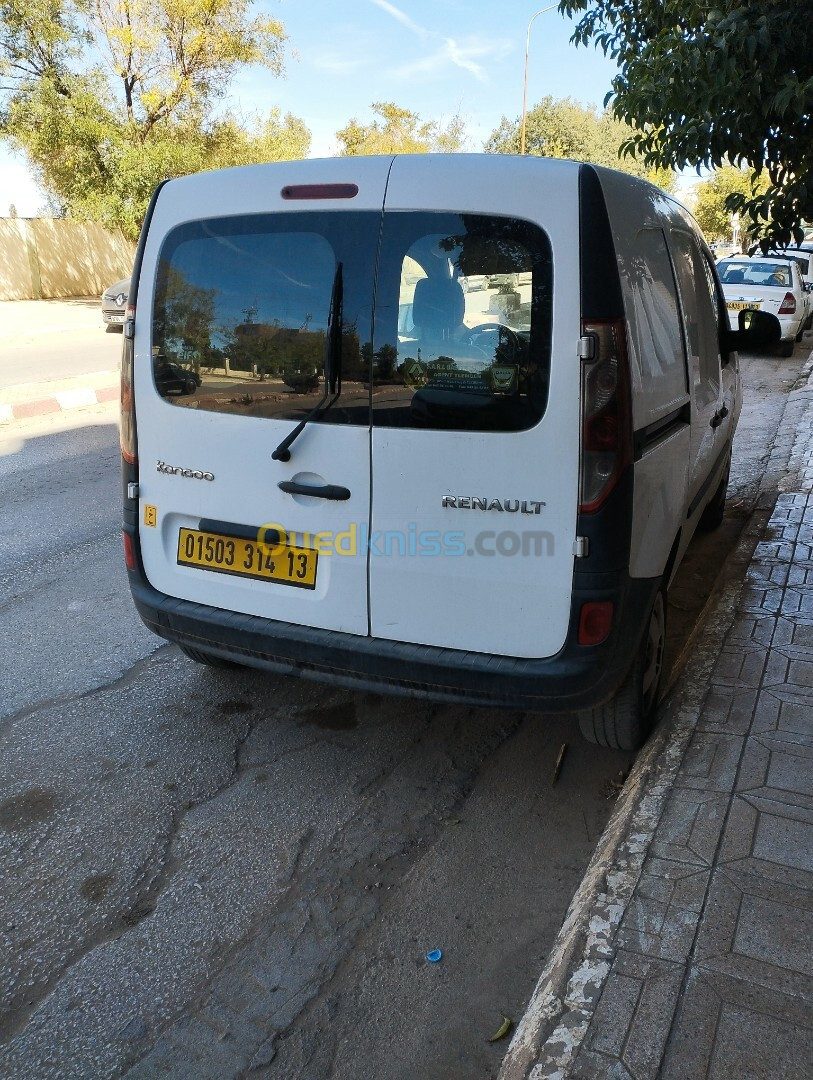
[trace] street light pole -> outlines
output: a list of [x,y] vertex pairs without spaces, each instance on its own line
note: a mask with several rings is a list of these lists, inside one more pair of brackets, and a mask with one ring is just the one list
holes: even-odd
[[553,4],[536,12],[531,18],[528,24],[526,39],[525,61],[523,91],[523,102],[521,132],[521,154],[525,155],[526,135],[527,97],[528,64],[529,58],[529,51],[531,27],[535,19],[540,15],[544,13],[558,8],[559,4]]

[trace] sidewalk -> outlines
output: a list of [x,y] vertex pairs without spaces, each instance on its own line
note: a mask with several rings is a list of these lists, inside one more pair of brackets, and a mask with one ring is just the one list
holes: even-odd
[[0,424],[35,416],[117,400],[120,395],[119,372],[111,370],[98,372],[63,380],[24,384],[0,389]]
[[785,440],[792,439],[789,470],[773,509],[758,510],[738,553],[748,571],[737,586],[735,568],[696,643],[681,691],[666,704],[660,730],[641,754],[573,903],[500,1071],[500,1080],[651,1080],[772,1080],[813,1076],[813,549],[813,374],[805,386],[792,394],[783,424]]

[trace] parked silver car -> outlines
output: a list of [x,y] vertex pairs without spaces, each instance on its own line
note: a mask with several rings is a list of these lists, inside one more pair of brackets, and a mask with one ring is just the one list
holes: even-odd
[[102,317],[107,332],[122,332],[130,285],[130,277],[116,282],[104,291],[101,297]]

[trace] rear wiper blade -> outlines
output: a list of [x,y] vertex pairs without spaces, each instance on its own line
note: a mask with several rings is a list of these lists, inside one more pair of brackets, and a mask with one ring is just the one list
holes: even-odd
[[290,461],[290,447],[308,423],[326,413],[335,403],[341,394],[343,272],[342,263],[338,262],[334,276],[325,344],[324,372],[325,378],[325,393],[316,406],[308,412],[293,431],[288,434],[272,453],[272,460]]

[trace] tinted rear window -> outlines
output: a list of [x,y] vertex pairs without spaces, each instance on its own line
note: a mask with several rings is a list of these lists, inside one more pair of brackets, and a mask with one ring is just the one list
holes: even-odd
[[257,215],[191,222],[175,229],[166,238],[160,255],[154,304],[152,350],[156,390],[174,405],[249,416],[299,419],[317,403],[322,389],[327,329],[337,268],[342,264],[342,356],[346,382],[340,405],[325,416],[332,421],[368,422],[369,394],[363,383],[370,350],[374,264],[381,215],[373,213],[312,214]]
[[391,212],[385,216],[376,308],[376,359],[373,406],[375,425],[487,430],[520,430],[536,424],[545,409],[550,362],[553,277],[550,244],[545,234],[534,224],[511,218],[473,215]]
[[518,430],[535,424],[545,410],[550,356],[552,276],[550,245],[544,233],[531,223],[501,217],[421,213],[387,213],[383,226],[379,212],[311,212],[214,219],[183,224],[168,235],[160,253],[153,313],[153,371],[157,392],[172,405],[257,417],[299,419],[314,407],[323,391],[327,330],[339,275],[342,394],[323,421],[491,430]]

